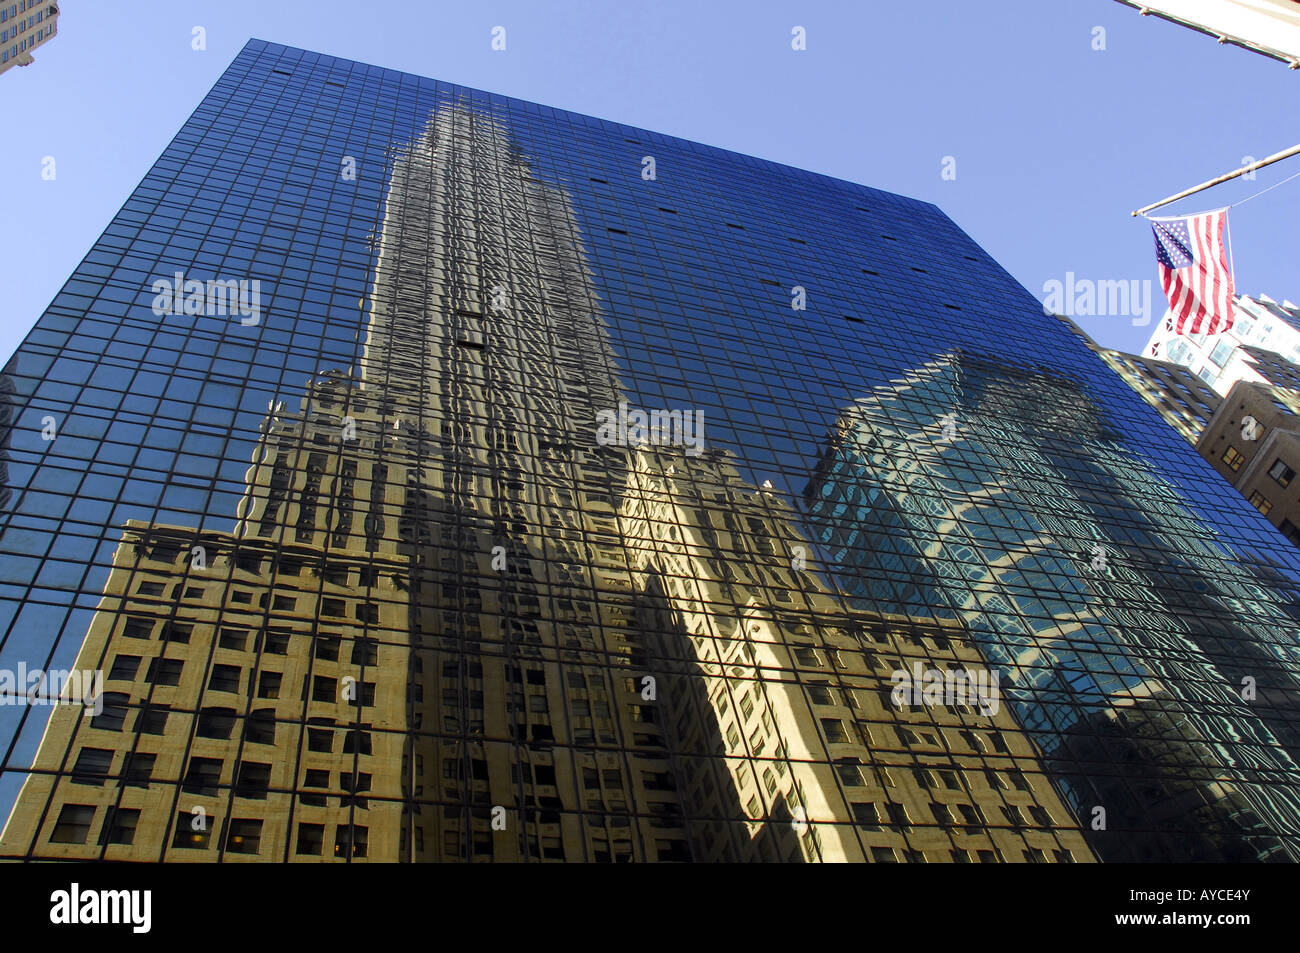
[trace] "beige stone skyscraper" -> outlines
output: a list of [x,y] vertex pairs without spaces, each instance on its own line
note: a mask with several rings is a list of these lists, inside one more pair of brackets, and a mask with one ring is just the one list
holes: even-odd
[[60,12],[58,4],[49,0],[7,0],[0,8],[0,74],[15,66],[26,66],[35,61],[31,51],[48,42],[57,32],[57,23]]

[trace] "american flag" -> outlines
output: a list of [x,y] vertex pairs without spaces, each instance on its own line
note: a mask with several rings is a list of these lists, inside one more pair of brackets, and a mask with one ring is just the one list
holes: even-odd
[[1227,218],[1227,208],[1186,217],[1152,219],[1160,280],[1171,310],[1176,334],[1207,332],[1212,335],[1230,329],[1233,323],[1233,283],[1223,239]]

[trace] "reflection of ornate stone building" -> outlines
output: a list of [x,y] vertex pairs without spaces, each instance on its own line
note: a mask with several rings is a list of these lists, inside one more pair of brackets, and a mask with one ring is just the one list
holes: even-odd
[[[0,851],[8,855],[34,847],[38,856],[173,861],[282,859],[287,849],[310,859],[354,857],[396,861],[401,815],[393,790],[406,722],[404,652],[407,609],[401,590],[403,564],[359,552],[249,539],[176,527],[129,525],[115,555],[114,567],[76,665],[105,671],[105,704],[99,717],[83,717],[81,708],[55,708],[30,777],[0,841]],[[93,836],[74,838],[74,831],[90,826]]]
[[1092,855],[1008,705],[992,717],[955,707],[900,710],[889,701],[890,673],[921,659],[928,667],[977,666],[980,657],[959,624],[848,609],[817,574],[793,512],[773,494],[744,483],[722,455],[598,447],[595,414],[623,397],[565,196],[538,181],[490,121],[462,109],[445,109],[394,163],[378,245],[365,348],[356,376],[332,370],[311,381],[297,415],[272,407],[255,451],[232,534],[129,524],[77,666],[106,669],[109,704],[94,722],[57,710],[0,846],[5,855],[162,859],[415,860],[1092,860]]
[[[978,668],[985,664],[959,625],[846,609],[821,580],[792,510],[775,493],[746,484],[722,456],[636,451],[619,521],[630,546],[638,589],[656,610],[650,636],[661,655],[669,732],[679,761],[693,841],[704,858],[908,861],[1064,861],[1093,859],[1074,819],[1046,778],[1035,747],[1005,707],[988,716],[969,705],[900,708],[891,700],[891,674],[919,663],[926,669]],[[736,800],[744,807],[743,819],[727,820]]]

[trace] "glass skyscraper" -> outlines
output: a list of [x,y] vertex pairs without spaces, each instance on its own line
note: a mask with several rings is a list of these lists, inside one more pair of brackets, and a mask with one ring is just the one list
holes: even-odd
[[265,42],[250,41],[154,165],[3,370],[0,475],[0,727],[4,744],[0,857],[191,861],[690,861],[1052,862],[1300,859],[1300,554],[1084,344],[932,205],[644,130]]

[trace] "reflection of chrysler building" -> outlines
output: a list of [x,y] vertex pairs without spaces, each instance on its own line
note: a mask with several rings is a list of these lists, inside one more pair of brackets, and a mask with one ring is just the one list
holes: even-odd
[[379,239],[365,345],[357,373],[325,371],[309,384],[298,415],[273,407],[255,451],[234,534],[130,524],[77,667],[105,667],[111,699],[102,720],[55,712],[36,767],[71,775],[34,774],[3,837],[4,854],[130,859],[667,860],[683,859],[1086,860],[1092,857],[1008,709],[990,718],[952,710],[895,711],[886,701],[890,672],[918,658],[935,667],[979,662],[958,626],[845,611],[811,568],[790,568],[801,541],[785,504],[742,481],[722,456],[598,447],[595,412],[617,406],[622,391],[566,196],[539,181],[489,118],[449,107],[394,161]]
[[[672,785],[654,783],[670,770],[655,726],[636,723],[629,680],[631,593],[612,514],[578,518],[589,499],[608,503],[618,471],[594,460],[594,408],[615,402],[612,369],[591,366],[605,354],[570,214],[560,194],[538,184],[490,121],[449,108],[393,163],[358,376],[326,371],[310,384],[298,416],[273,407],[257,447],[234,535],[130,525],[78,665],[113,667],[128,645],[141,653],[133,679],[109,679],[111,719],[84,726],[56,711],[36,763],[58,769],[68,745],[89,745],[100,775],[121,776],[149,754],[153,779],[183,781],[177,814],[163,785],[88,793],[62,780],[44,831],[34,831],[53,779],[34,775],[5,834],[5,850],[90,856],[184,859],[442,858],[667,859],[689,857]],[[157,739],[139,734],[160,693],[175,708]],[[84,821],[98,834],[72,848],[56,828]],[[131,837],[98,832],[119,822],[130,811]],[[274,751],[251,745],[250,735],[274,744]],[[190,815],[212,819],[195,830]]]

